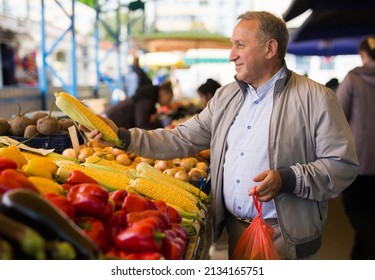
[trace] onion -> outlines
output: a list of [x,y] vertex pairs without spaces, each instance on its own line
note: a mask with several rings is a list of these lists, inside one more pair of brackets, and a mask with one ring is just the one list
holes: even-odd
[[178,179],[183,181],[188,182],[190,181],[190,177],[188,173],[187,172],[183,170],[178,170],[180,171],[177,171],[174,177]]
[[112,150],[112,154],[116,157],[121,154],[123,154],[126,152],[124,150],[117,148],[113,148]]
[[161,171],[165,171],[167,169],[175,167],[173,163],[171,161],[167,160],[159,160],[154,164],[154,168],[155,168]]
[[73,148],[69,148],[65,149],[62,153],[62,155],[70,158],[74,158],[77,159],[77,156]]
[[115,160],[121,164],[127,166],[129,166],[132,162],[132,161],[126,153],[123,153],[116,156]]
[[86,158],[88,158],[88,157],[93,155],[94,153],[93,149],[89,147],[83,147],[79,150],[78,157],[77,157],[80,161],[81,162],[85,162]]
[[196,168],[192,168],[189,172],[188,174],[190,177],[192,182],[193,181],[198,181],[202,178],[204,178],[203,173],[202,174],[201,169]]
[[189,158],[185,158],[181,159],[181,161],[179,165],[183,167],[184,167],[187,172],[191,170],[191,168],[193,168],[198,161],[197,160],[197,159],[190,157]]
[[208,165],[204,162],[198,162],[195,166],[195,167],[205,171],[207,172],[208,168]]

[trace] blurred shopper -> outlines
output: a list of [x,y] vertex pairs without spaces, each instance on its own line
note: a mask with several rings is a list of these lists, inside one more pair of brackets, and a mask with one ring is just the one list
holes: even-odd
[[352,130],[360,165],[359,174],[355,181],[343,193],[343,203],[347,215],[355,232],[355,240],[351,255],[351,259],[375,259],[375,208],[373,204],[373,200],[375,196],[375,98],[375,36],[369,36],[360,43],[359,48],[359,54],[362,60],[363,65],[355,68],[351,70],[340,84],[336,92]]
[[173,98],[173,90],[170,82],[166,81],[162,85],[158,86],[148,85],[139,87],[134,96],[129,97],[106,109],[103,115],[110,119],[119,127],[128,129],[134,127],[148,129],[164,127],[160,120],[152,118],[157,111],[156,108],[157,105],[164,106],[170,104]]
[[221,85],[220,83],[213,79],[209,78],[206,82],[202,84],[198,87],[197,92],[200,98],[200,105],[201,109],[204,109],[207,105],[208,101],[213,97],[216,91]]
[[331,89],[332,89],[335,93],[339,84],[339,82],[337,78],[334,78],[330,79],[330,80],[326,82],[325,86]]
[[125,93],[127,97],[132,96],[133,96],[138,88],[144,86],[148,85],[152,85],[152,81],[148,76],[144,70],[140,67],[138,57],[134,57],[133,62],[130,66],[126,75],[125,76],[124,80],[125,86]]
[[[226,228],[228,235],[228,255],[230,259],[238,240],[258,213],[251,197],[256,190],[262,205],[262,216],[274,229],[273,241],[281,259],[317,259],[328,211],[328,200],[337,196],[352,183],[358,173],[358,164],[351,131],[342,109],[334,93],[326,87],[288,69],[285,60],[289,34],[284,20],[270,13],[263,11],[249,11],[239,16],[231,38],[232,46],[229,58],[235,66],[236,74],[234,81],[219,88],[202,112],[172,129],[159,129],[148,131],[135,128],[127,130],[119,129],[110,121],[106,120],[126,144],[123,148],[128,152],[158,159],[168,159],[195,154],[202,150],[210,148],[210,167],[212,202],[212,221],[215,242]],[[104,144],[112,144],[104,141],[98,131],[92,131],[88,136]]]

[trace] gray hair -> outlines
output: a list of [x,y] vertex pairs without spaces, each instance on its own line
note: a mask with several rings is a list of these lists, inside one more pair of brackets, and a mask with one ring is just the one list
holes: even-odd
[[278,55],[281,60],[285,57],[289,39],[289,33],[284,20],[277,16],[271,13],[264,11],[248,11],[238,16],[237,20],[259,20],[259,31],[257,35],[260,45],[264,45],[268,40],[273,39],[277,40],[278,46]]

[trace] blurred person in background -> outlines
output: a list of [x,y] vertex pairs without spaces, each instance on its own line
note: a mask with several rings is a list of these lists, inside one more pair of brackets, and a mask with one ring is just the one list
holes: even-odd
[[336,93],[352,130],[358,156],[360,167],[358,176],[352,184],[342,194],[344,208],[355,233],[355,239],[351,254],[351,259],[375,259],[375,208],[373,204],[373,200],[375,196],[375,130],[375,36],[369,36],[362,41],[359,46],[359,53],[363,65],[350,70],[338,87]]
[[214,95],[216,91],[221,85],[220,83],[213,79],[209,78],[206,82],[202,84],[198,87],[197,92],[199,96],[200,100],[200,106],[201,110],[205,108],[206,107],[208,102]]
[[[317,259],[328,212],[328,200],[337,196],[354,181],[358,171],[358,163],[351,131],[336,95],[325,86],[288,69],[285,60],[289,34],[285,23],[281,18],[266,11],[249,11],[239,16],[231,38],[232,46],[229,59],[233,62],[236,72],[235,80],[219,88],[203,110],[198,114],[172,129],[143,130],[135,128],[127,130],[119,129],[109,120],[105,120],[125,143],[124,150],[145,157],[168,159],[191,155],[210,148],[210,168],[214,241],[218,240],[225,228],[228,234],[228,257],[232,258],[237,242],[258,214],[251,197],[256,191],[262,206],[262,217],[274,229],[273,242],[281,259]],[[88,137],[107,145],[114,145],[101,139],[102,135],[97,130],[89,133]]]
[[129,68],[127,73],[124,78],[125,90],[126,97],[133,96],[138,88],[144,86],[153,84],[151,79],[150,79],[146,73],[140,66],[138,57],[134,57],[132,63]]
[[173,98],[173,92],[171,82],[166,81],[159,86],[149,85],[138,87],[134,96],[127,97],[125,100],[121,101],[114,105],[109,107],[104,112],[102,115],[112,120],[118,127],[127,129],[136,127],[139,128],[150,129],[164,127],[164,124],[158,119],[153,119],[153,117],[157,111],[157,106],[164,106],[170,104]]
[[339,84],[339,82],[337,78],[333,78],[331,79],[325,83],[325,86],[331,89],[332,89],[335,93]]

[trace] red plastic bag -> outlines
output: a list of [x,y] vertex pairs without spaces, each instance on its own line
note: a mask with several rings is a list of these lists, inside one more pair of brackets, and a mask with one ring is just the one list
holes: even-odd
[[276,260],[280,259],[277,251],[274,245],[273,240],[273,236],[274,232],[273,227],[266,223],[266,222],[262,217],[262,202],[259,201],[256,189],[253,195],[252,195],[255,207],[257,208],[258,214],[252,221],[239,240],[231,257],[231,259],[244,260]]

